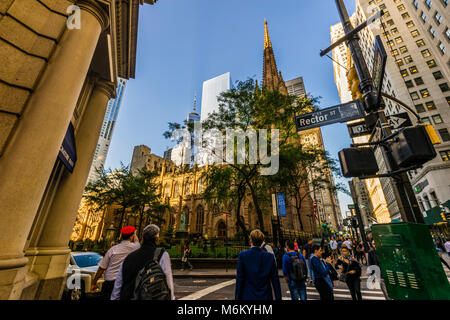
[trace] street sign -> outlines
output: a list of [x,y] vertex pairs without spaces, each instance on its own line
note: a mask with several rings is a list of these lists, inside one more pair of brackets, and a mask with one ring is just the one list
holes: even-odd
[[371,134],[371,132],[367,127],[365,121],[361,121],[363,122],[359,122],[350,124],[347,125],[351,139],[352,138]]
[[353,210],[351,209],[355,209],[355,204],[349,204],[348,207],[348,209]]
[[284,193],[277,193],[277,204],[278,208],[279,216],[286,216],[286,206],[284,197]]
[[379,91],[382,87],[385,67],[387,58],[387,54],[385,50],[380,36],[378,34],[375,38],[374,51],[374,60],[372,72],[372,76],[374,83],[376,86],[376,90]]
[[364,117],[364,107],[362,101],[358,99],[347,103],[331,107],[314,112],[301,115],[295,117],[295,122],[297,131],[307,130],[312,128],[319,127],[331,124],[359,119]]
[[388,123],[392,130],[398,130],[402,128],[411,126],[413,125],[409,117],[408,113],[404,112],[406,113],[402,113],[391,115],[387,117]]

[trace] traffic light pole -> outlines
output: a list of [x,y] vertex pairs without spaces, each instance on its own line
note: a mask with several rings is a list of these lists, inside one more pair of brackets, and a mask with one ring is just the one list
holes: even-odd
[[[360,83],[359,89],[362,95],[366,113],[366,124],[373,129],[378,121],[384,138],[392,134],[391,129],[387,121],[384,111],[383,103],[377,104],[378,97],[368,68],[358,41],[358,36],[350,37],[346,42],[349,48]],[[405,172],[389,179],[393,179],[393,187],[395,196],[401,215],[403,221],[408,222],[424,223],[424,219],[420,211],[410,183]],[[354,29],[351,23],[343,0],[335,0],[345,34],[350,34]],[[393,158],[390,148],[382,144],[381,149],[386,166],[388,171],[398,170],[397,165]]]

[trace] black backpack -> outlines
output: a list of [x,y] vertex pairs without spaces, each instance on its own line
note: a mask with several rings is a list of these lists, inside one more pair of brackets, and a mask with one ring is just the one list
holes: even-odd
[[171,293],[167,283],[166,277],[159,263],[162,256],[164,252],[164,248],[156,248],[153,259],[146,264],[138,273],[135,283],[135,287],[133,296],[132,300],[171,300]]
[[300,258],[298,254],[293,256],[290,255],[290,260],[291,268],[289,276],[290,274],[290,279],[295,281],[297,282],[306,280],[307,276],[307,271],[306,264],[303,259]]

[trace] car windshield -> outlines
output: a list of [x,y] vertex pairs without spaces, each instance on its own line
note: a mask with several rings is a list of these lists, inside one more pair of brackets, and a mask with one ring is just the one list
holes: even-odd
[[81,255],[74,255],[73,257],[78,267],[82,268],[96,266],[98,265],[102,258],[103,257],[98,254],[85,254]]

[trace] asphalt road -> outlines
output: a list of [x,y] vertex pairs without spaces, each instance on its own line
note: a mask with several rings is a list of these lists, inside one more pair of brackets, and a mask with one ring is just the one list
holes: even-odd
[[[235,288],[235,280],[233,279],[190,278],[179,278],[174,280],[175,291],[176,299],[195,300],[234,300]],[[366,288],[365,279],[363,279],[361,285],[363,300],[385,300],[384,296],[381,290],[373,290]],[[335,280],[335,286],[334,295],[336,300],[351,300],[351,296],[346,284]],[[312,286],[307,286],[307,294],[308,300],[319,300],[319,295],[316,289]],[[281,284],[283,300],[290,300],[290,296],[288,287],[284,279],[281,279]]]

